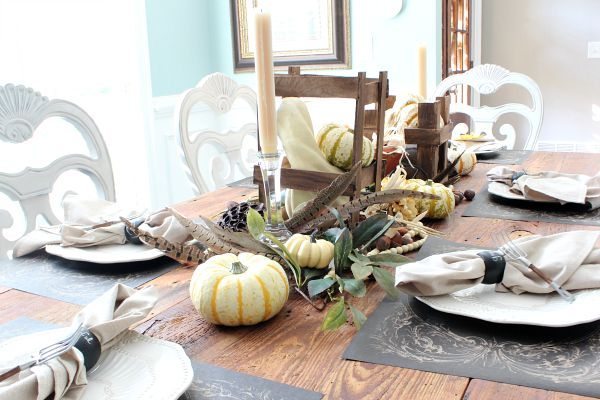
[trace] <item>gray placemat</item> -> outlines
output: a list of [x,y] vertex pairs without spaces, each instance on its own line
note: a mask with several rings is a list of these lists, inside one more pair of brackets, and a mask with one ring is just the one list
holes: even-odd
[[477,217],[499,219],[527,221],[536,221],[556,223],[569,224],[600,226],[600,208],[590,211],[586,211],[586,207],[582,205],[575,205],[571,204],[561,205],[554,203],[543,203],[527,201],[511,200],[489,194],[486,187],[476,195],[464,211],[462,216],[467,217]]
[[68,260],[47,254],[44,250],[26,256],[11,260],[0,260],[0,285],[9,287],[38,295],[84,306],[119,282],[132,287],[136,287],[149,281],[161,275],[178,266],[177,262],[164,257],[148,261],[113,264],[97,264],[85,262]]
[[25,317],[19,317],[15,319],[2,324],[0,324],[0,342],[4,341],[10,338],[23,335],[54,329],[60,326],[53,324],[32,319]]
[[494,164],[503,164],[510,165],[512,164],[519,165],[526,161],[528,157],[532,154],[532,151],[524,150],[502,150],[493,154],[487,155],[486,154],[480,155],[482,154],[477,155],[478,161],[479,163]]
[[232,187],[248,188],[253,189],[258,187],[257,184],[253,183],[253,178],[254,177],[250,176],[234,182],[229,183],[225,186]]
[[402,295],[398,301],[384,300],[373,313],[345,351],[343,358],[353,360],[487,380],[595,397],[600,396],[600,323],[596,322],[567,328],[553,328],[530,326],[497,324],[437,311],[407,295]]
[[323,398],[322,394],[273,381],[233,371],[205,363],[193,362],[194,379],[190,387],[179,400],[221,399],[252,400],[317,400]]

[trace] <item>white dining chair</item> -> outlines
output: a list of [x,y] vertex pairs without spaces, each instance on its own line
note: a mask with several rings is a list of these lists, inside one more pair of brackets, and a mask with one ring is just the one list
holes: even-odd
[[[18,204],[19,212],[0,209],[0,259],[7,258],[13,245],[20,236],[35,229],[40,216],[48,225],[59,224],[61,219],[53,211],[50,199],[50,195],[56,182],[64,173],[74,170],[85,174],[94,184],[99,195],[110,201],[115,201],[114,179],[110,158],[105,143],[94,121],[82,108],[68,101],[57,99],[51,100],[30,88],[21,85],[7,84],[0,87],[0,140],[6,143],[3,157],[10,160],[8,152],[17,150],[14,146],[25,146],[32,143],[36,131],[42,122],[53,117],[58,117],[71,124],[84,140],[89,154],[68,154],[60,156],[45,166],[27,166],[19,172],[0,172],[0,194],[7,196],[10,201]],[[14,226],[16,217],[24,217],[24,232],[16,238],[8,239],[7,230]],[[78,193],[78,187],[69,188],[69,193]],[[55,140],[59,132],[51,132],[52,136],[51,140]],[[45,152],[50,149],[38,149]]]
[[[518,103],[509,103],[494,107],[488,106],[475,107],[464,103],[455,102],[450,105],[450,114],[464,114],[470,117],[471,125],[469,130],[477,134],[482,133],[494,135],[493,127],[500,117],[507,114],[519,114],[528,120],[529,130],[526,137],[518,140],[524,144],[523,148],[527,150],[533,150],[539,137],[543,115],[543,103],[541,91],[537,84],[529,77],[521,73],[511,72],[501,66],[490,64],[483,64],[475,67],[464,73],[449,76],[438,85],[435,91],[436,97],[445,95],[448,91],[458,85],[468,85],[480,94],[487,95],[495,93],[504,85],[518,85],[525,89],[531,97],[532,106]],[[509,149],[513,149],[517,140],[517,135],[514,126],[509,123],[504,123],[498,130],[499,135],[496,139],[501,142]]]
[[[195,87],[182,93],[175,108],[175,121],[180,153],[186,173],[193,186],[195,194],[204,193],[222,187],[231,181],[252,175],[252,169],[255,162],[257,147],[257,126],[256,119],[257,107],[256,94],[250,87],[236,83],[234,80],[221,73],[213,73],[203,78]],[[194,111],[194,106],[204,107],[199,110]]]

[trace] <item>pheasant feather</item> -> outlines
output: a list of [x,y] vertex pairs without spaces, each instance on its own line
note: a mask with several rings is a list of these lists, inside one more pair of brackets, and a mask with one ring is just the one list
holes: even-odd
[[308,223],[319,215],[322,210],[337,198],[342,195],[355,178],[361,167],[361,163],[357,162],[350,171],[340,175],[333,180],[327,187],[319,191],[314,199],[309,202],[300,210],[294,214],[292,218],[288,219],[285,224],[288,229],[293,231],[298,227]]
[[[362,210],[371,205],[375,204],[395,202],[402,198],[409,197],[420,199],[424,198],[429,199],[439,199],[439,197],[431,194],[410,190],[395,189],[376,192],[371,194],[362,196],[336,208],[340,215],[345,218],[355,212]],[[332,212],[328,211],[306,224],[297,227],[294,232],[308,232],[313,230],[324,224],[335,222],[336,217]]]

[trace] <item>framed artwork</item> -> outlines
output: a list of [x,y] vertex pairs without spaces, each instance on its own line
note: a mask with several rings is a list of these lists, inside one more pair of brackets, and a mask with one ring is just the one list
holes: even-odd
[[254,33],[253,8],[264,3],[272,14],[273,56],[276,69],[283,69],[290,65],[297,65],[307,69],[350,68],[349,4],[349,0],[273,0],[269,1],[245,0],[230,0],[234,59],[234,68],[236,72],[254,70]]

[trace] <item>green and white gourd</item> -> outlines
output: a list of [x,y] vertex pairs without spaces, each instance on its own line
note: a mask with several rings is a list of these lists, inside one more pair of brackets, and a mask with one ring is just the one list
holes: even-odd
[[[329,163],[346,171],[351,169],[353,163],[352,158],[354,135],[354,131],[346,126],[330,123],[321,128],[317,136],[317,142],[321,151],[325,156]],[[375,149],[372,141],[364,137],[362,146],[361,161],[363,166],[368,166],[373,162]]]

